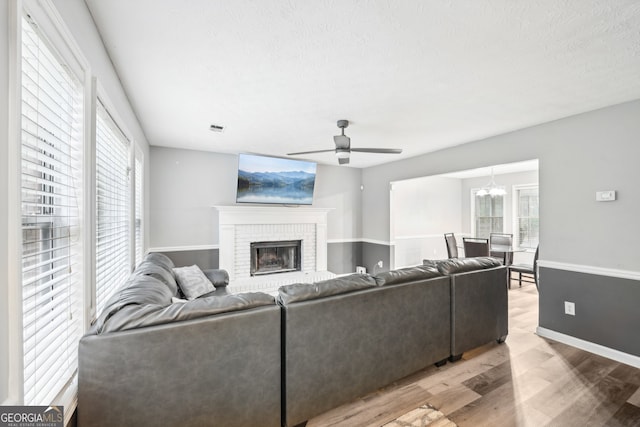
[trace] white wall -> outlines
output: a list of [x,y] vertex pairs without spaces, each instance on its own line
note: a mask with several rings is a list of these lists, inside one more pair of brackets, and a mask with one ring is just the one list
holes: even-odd
[[435,177],[425,177],[425,178],[406,180],[393,183],[391,193],[391,239],[394,244],[393,259],[395,268],[420,264],[423,259],[439,259],[448,257],[443,235],[447,232],[461,233],[461,218],[462,180],[457,178]]
[[[637,218],[640,207],[640,193],[637,189],[640,173],[637,163],[640,156],[640,101],[635,101],[583,114],[409,159],[362,170],[365,189],[363,199],[363,238],[389,241],[389,182],[398,180],[539,158],[541,241],[540,257],[545,260],[635,271],[640,271],[640,261],[635,242],[640,234],[640,223]],[[595,201],[596,190],[618,190],[617,202],[604,203]],[[395,145],[402,146],[401,141],[394,141]]]
[[[235,205],[235,200],[238,160],[236,155],[158,147],[152,147],[150,151],[151,155],[151,221],[150,226],[151,248],[194,248],[219,244],[217,211],[211,207],[215,205]],[[334,166],[318,165],[313,207],[333,208],[328,217],[328,237],[335,240],[360,238],[361,233],[360,223],[361,213],[361,170]]]

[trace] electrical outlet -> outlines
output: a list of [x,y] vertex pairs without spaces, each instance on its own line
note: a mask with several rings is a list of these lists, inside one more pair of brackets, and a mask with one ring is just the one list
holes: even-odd
[[575,304],[574,302],[570,302],[566,301],[564,302],[565,314],[575,316]]

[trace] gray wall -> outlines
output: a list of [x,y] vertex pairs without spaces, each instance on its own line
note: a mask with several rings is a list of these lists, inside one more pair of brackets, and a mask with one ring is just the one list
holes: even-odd
[[219,268],[219,249],[204,249],[202,250],[169,251],[162,252],[170,258],[176,267],[188,266],[196,264],[202,269],[215,269]]
[[354,273],[356,266],[363,266],[362,253],[363,242],[356,241],[358,242],[329,242],[327,250],[327,270],[337,274]]
[[[630,271],[633,275],[640,271],[640,257],[635,242],[640,234],[640,223],[637,219],[640,208],[640,192],[636,189],[640,178],[638,163],[640,157],[640,101],[633,101],[467,144],[413,158],[362,170],[365,189],[363,196],[363,238],[385,241],[389,239],[389,182],[398,180],[539,158],[540,218],[540,257],[542,265],[547,261]],[[567,322],[577,323],[582,330],[594,322],[607,323],[611,315],[634,320],[634,313],[624,304],[598,307],[597,301],[605,292],[618,301],[629,295],[620,291],[615,278],[601,276],[595,285],[601,292],[591,292],[589,287],[581,288],[567,285],[568,281],[557,281],[551,276],[545,283],[545,289],[555,288],[557,292],[540,298],[540,325],[547,324],[551,311],[555,316],[561,295],[580,295],[594,303],[588,319],[579,314],[573,318],[561,317],[551,323],[556,331],[576,331]],[[637,326],[621,326],[616,343],[594,342],[620,350],[624,340],[637,340]],[[618,200],[614,202],[595,202],[595,192],[599,190],[618,190]],[[364,246],[363,260],[370,258]]]
[[[634,248],[633,242],[640,233],[640,222],[635,219],[640,209],[640,194],[637,190],[640,174],[637,161],[640,156],[640,101],[634,101],[467,144],[413,158],[363,170],[364,193],[363,198],[363,238],[389,241],[389,182],[398,180],[539,158],[539,174],[541,217],[541,240],[548,243],[541,247],[541,259],[603,267],[640,271],[640,258]],[[618,190],[618,201],[610,203],[595,203],[595,191],[608,189]]]
[[[181,260],[186,263],[191,254],[198,257],[194,251],[199,246],[210,246],[219,244],[218,227],[218,215],[213,205],[235,205],[235,197],[238,159],[236,155],[158,147],[151,147],[151,226],[149,231],[152,249],[172,248],[184,248],[187,253],[181,255]],[[318,165],[313,207],[333,208],[328,215],[328,239],[337,241],[329,246],[329,251],[335,250],[344,256],[351,252],[349,259],[358,259],[359,254],[353,254],[351,244],[341,244],[341,240],[351,241],[361,237],[361,170],[336,166]],[[339,255],[329,252],[328,256],[337,268],[343,269],[348,267]],[[205,252],[211,249],[203,248]]]
[[151,160],[150,229],[150,248],[167,247],[188,247],[218,244],[217,210],[213,209],[213,205],[227,205],[235,202],[235,194],[237,166],[237,157],[232,155],[159,147],[151,147],[150,154]]
[[[640,357],[640,342],[638,330],[640,323],[640,310],[638,306],[640,299],[640,281],[590,274],[572,272],[549,268],[540,268],[540,321],[539,326]],[[564,314],[564,301],[575,303],[575,316]]]
[[[389,245],[364,241],[362,244],[362,264],[367,270],[368,274],[375,274],[384,271],[389,271],[393,248]],[[382,267],[377,266],[379,261],[383,263]]]

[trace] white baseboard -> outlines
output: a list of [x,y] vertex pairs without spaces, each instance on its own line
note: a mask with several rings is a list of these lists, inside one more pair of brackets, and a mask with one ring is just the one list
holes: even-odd
[[629,354],[597,344],[551,330],[541,327],[537,327],[536,334],[542,337],[554,340],[589,352],[601,356],[629,365],[640,369],[640,357]]

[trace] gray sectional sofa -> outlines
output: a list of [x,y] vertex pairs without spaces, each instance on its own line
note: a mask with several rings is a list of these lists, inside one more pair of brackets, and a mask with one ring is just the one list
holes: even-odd
[[[192,301],[171,303],[179,294],[170,259],[158,254],[152,254],[136,269],[123,289],[110,300],[88,334],[81,339],[79,345],[78,400],[78,426],[138,427],[149,426],[280,426],[280,389],[281,373],[280,310],[272,296],[260,293],[205,296]],[[222,271],[208,271],[208,276],[223,290],[229,277]]]
[[[376,278],[366,275],[355,275],[330,280],[313,285],[291,285],[281,288],[278,299],[282,306],[283,374],[283,424],[291,426],[300,424],[312,417],[380,388],[432,364],[445,362],[450,353],[450,301],[449,280],[432,267],[417,267],[380,274]],[[329,285],[341,291],[336,294],[322,293]]]
[[452,259],[439,262],[437,266],[440,272],[450,277],[451,301],[451,352],[450,361],[458,361],[465,352],[494,340],[500,343],[504,342],[508,333],[508,302],[507,298],[508,276],[508,268],[503,266],[494,257],[474,258]]
[[280,287],[278,299],[263,293],[229,294],[225,288],[228,278],[222,270],[205,272],[217,288],[214,292],[188,302],[173,302],[180,294],[169,258],[153,253],[135,271],[124,288],[111,299],[79,346],[78,426],[258,426],[301,425],[314,416],[378,389],[432,364],[444,364],[447,358],[456,359],[465,351],[493,340],[503,341],[506,336],[506,268],[489,258],[431,261],[424,265],[381,273],[375,276],[354,274],[312,284],[298,284]]

